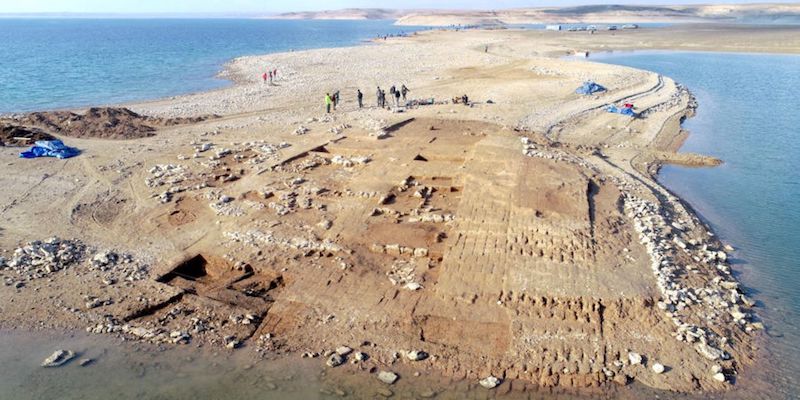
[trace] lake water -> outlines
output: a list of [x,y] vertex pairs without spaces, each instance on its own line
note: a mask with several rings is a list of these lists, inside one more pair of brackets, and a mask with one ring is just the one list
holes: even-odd
[[[230,83],[215,77],[227,61],[239,56],[307,49],[350,46],[378,36],[416,31],[415,27],[397,27],[390,21],[299,21],[228,19],[0,19],[0,113],[110,104],[157,98],[217,88]],[[264,67],[276,68],[280,71],[280,65]]]
[[759,313],[766,322],[768,337],[765,354],[766,369],[753,372],[756,378],[768,383],[776,398],[798,398],[800,394],[800,260],[797,256],[800,245],[800,172],[800,96],[796,93],[800,83],[800,56],[672,52],[636,52],[593,55],[592,60],[655,71],[684,84],[695,94],[699,102],[698,114],[683,124],[692,133],[681,150],[714,155],[726,161],[721,167],[699,169],[665,166],[658,179],[668,188],[690,203],[713,227],[722,239],[737,248],[735,270],[761,307]]

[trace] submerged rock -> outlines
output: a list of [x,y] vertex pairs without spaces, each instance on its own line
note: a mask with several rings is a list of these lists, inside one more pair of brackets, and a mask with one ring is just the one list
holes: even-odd
[[75,357],[75,353],[69,350],[56,350],[53,354],[44,360],[41,365],[43,367],[59,367],[65,364]]

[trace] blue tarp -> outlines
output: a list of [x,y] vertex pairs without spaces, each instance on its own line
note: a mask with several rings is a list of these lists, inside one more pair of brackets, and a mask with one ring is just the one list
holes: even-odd
[[30,150],[20,153],[20,158],[54,157],[61,159],[77,156],[80,152],[78,149],[66,146],[61,140],[52,140],[50,141],[36,141],[34,146]]
[[607,90],[602,86],[592,81],[587,81],[580,87],[574,91],[578,94],[590,95],[599,92]]
[[608,112],[612,113],[616,113],[633,117],[637,116],[636,115],[632,108],[628,107],[618,107],[614,105],[609,105],[607,109]]

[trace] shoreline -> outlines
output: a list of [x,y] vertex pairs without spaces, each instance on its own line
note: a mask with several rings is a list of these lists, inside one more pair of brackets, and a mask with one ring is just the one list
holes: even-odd
[[[665,135],[668,137],[677,137],[681,131],[680,123],[678,123],[676,128],[672,123],[671,125],[666,122],[658,128],[658,132],[655,133],[654,140],[658,140],[659,136]],[[659,183],[653,179],[651,179],[662,191],[666,191],[668,194],[666,198],[672,202],[672,198],[677,199],[678,202],[677,207],[674,203],[672,207],[678,208],[677,212],[679,216],[689,216],[690,222],[693,216],[696,220],[699,217],[690,209],[681,211],[679,208],[681,208],[680,199],[671,194],[668,190]],[[278,58],[287,56],[287,53],[274,53],[267,56],[243,57],[234,59],[231,63],[232,72],[233,74],[238,73],[232,69],[237,67],[235,65],[240,64],[240,69],[242,64],[247,64],[248,61],[259,60],[269,57],[274,57]],[[174,99],[170,99],[142,104],[141,103],[136,107],[151,108],[158,108],[163,103],[167,103],[173,101],[179,101],[182,99]],[[571,116],[567,116],[565,120],[560,121],[556,120],[556,124],[559,125],[563,124],[568,119],[580,119],[580,114],[584,112],[585,110],[578,109],[578,114]],[[630,165],[630,167],[641,174],[652,178],[647,168],[643,171],[640,171],[634,164],[632,159]],[[215,91],[210,94],[208,92],[199,94],[201,96],[213,96],[214,94],[219,94],[223,92],[229,92],[236,88],[231,89],[220,89],[219,92]],[[225,115],[223,119],[235,119],[249,114],[247,112],[242,114]],[[746,349],[741,349],[737,351],[744,352],[744,354],[737,354],[737,356],[743,356],[742,363],[747,364],[746,360],[748,359]],[[646,383],[654,378],[645,376],[637,372],[637,380],[642,379]],[[656,105],[664,103],[665,104],[669,102],[669,98],[665,99],[660,99],[656,100]],[[689,109],[686,108],[666,119],[668,120],[682,112],[684,113]],[[245,88],[247,88],[247,80],[245,79],[239,84]],[[198,95],[188,95],[186,96],[181,96],[183,99],[197,97]],[[619,67],[610,67],[608,71],[617,71]],[[671,134],[667,133],[671,129],[677,129],[677,131]],[[554,150],[546,148],[544,151],[548,154]],[[703,224],[700,229],[702,231],[709,228]],[[326,52],[332,49],[321,49],[315,51]],[[628,193],[627,189],[619,189],[623,194]],[[641,94],[634,91],[630,96],[636,96]],[[540,155],[532,156],[528,157],[534,158],[541,157]],[[509,302],[513,302],[518,301],[515,299],[509,299]],[[301,115],[305,112],[302,108],[299,114]],[[250,113],[258,113],[260,110],[255,110]],[[511,120],[515,119],[512,115],[510,119]],[[523,151],[529,151],[527,147]],[[459,371],[458,367],[453,370]],[[629,173],[632,171],[625,171],[625,173]],[[570,148],[569,151],[571,152],[574,150]],[[567,138],[567,142],[570,142],[569,138]],[[677,145],[674,141],[672,145]],[[538,143],[536,147],[541,146]],[[364,46],[359,46],[355,48],[363,47]],[[390,43],[387,45],[391,45],[394,43]],[[685,99],[681,99],[681,101],[685,101]],[[659,100],[663,103],[658,103]],[[297,350],[298,354],[301,351]],[[553,61],[546,61],[549,63]],[[238,72],[241,73],[242,69]],[[430,36],[429,34],[424,36]],[[423,38],[424,40],[429,38]],[[245,128],[247,125],[243,125]],[[557,152],[552,154],[558,154]],[[631,175],[635,178],[635,175]],[[689,224],[693,226],[693,223]],[[588,159],[592,157],[587,157]],[[680,217],[677,218],[680,220]]]

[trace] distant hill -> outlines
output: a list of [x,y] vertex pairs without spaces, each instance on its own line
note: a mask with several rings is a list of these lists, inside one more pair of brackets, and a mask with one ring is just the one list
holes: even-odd
[[443,10],[404,10],[376,8],[372,9],[347,9],[323,11],[295,12],[266,17],[280,19],[304,19],[395,20],[398,25],[439,26],[479,24],[489,25],[506,24],[526,24],[590,22],[720,22],[773,23],[800,24],[800,3],[790,4],[765,4],[644,6],[630,5],[593,5],[566,7],[525,8],[489,11]]
[[304,19],[337,20],[396,20],[410,13],[406,10],[384,9],[359,9],[352,8],[348,9],[321,11],[295,12],[285,13],[275,16],[267,17],[274,19]]

